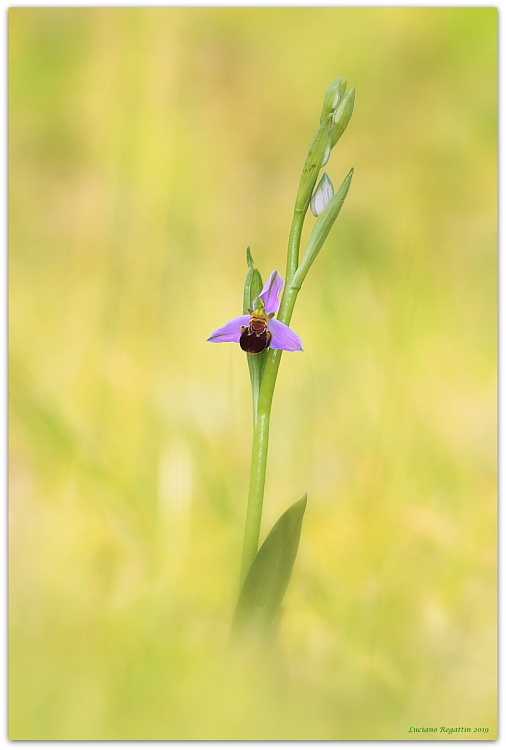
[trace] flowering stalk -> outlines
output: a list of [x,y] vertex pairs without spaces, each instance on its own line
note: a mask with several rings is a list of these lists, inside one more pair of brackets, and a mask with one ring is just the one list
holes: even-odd
[[[296,285],[292,283],[299,269],[299,257],[302,229],[314,186],[321,168],[329,158],[333,131],[331,127],[334,110],[331,109],[324,119],[316,135],[306,160],[299,187],[289,239],[286,274],[286,284],[277,318],[287,325],[290,323],[298,293],[309,267],[313,262],[341,208],[349,188],[353,174],[352,170],[338,192],[329,202],[334,202],[333,211],[329,220],[322,222],[318,219],[313,235],[319,223],[324,225],[324,236],[301,269],[301,273]],[[271,349],[268,353],[263,372],[254,427],[249,495],[242,556],[241,579],[242,585],[257,552],[263,505],[267,460],[271,409],[275,385],[281,359],[282,350]],[[346,114],[346,126],[351,116],[351,112]],[[354,103],[354,88],[350,94]],[[343,126],[339,122],[339,129]]]
[[[353,112],[355,91],[346,92],[346,83],[340,78],[329,87],[325,97],[319,126],[308,153],[298,188],[288,246],[285,285],[277,270],[273,272],[264,288],[248,247],[247,256],[249,268],[245,286],[243,315],[230,321],[211,335],[210,342],[235,341],[247,352],[253,395],[254,422],[251,471],[241,570],[241,591],[235,621],[258,620],[258,612],[268,613],[269,627],[279,606],[290,576],[298,542],[306,500],[304,496],[281,517],[258,552],[266,472],[271,408],[277,375],[283,350],[302,351],[302,341],[289,326],[297,297],[306,275],[319,252],[345,200],[353,174],[352,169],[335,195],[331,181],[326,173],[315,188],[322,167],[327,163],[332,149],[345,130]],[[317,218],[301,263],[299,259],[303,224],[310,205]],[[278,299],[284,286],[282,298]]]

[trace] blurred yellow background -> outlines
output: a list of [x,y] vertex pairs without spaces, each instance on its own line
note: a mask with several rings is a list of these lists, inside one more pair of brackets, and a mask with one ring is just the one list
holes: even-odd
[[[410,739],[409,727],[488,727],[491,740],[496,732],[496,310],[497,10],[492,8],[72,8],[15,8],[10,10],[10,739]],[[308,508],[281,625],[282,664],[232,663],[225,647],[237,590],[251,447],[251,396],[245,356],[236,345],[207,344],[210,332],[241,312],[248,243],[263,275],[284,270],[288,235],[299,176],[318,122],[326,87],[340,75],[357,89],[355,114],[325,169],[337,187],[353,165],[356,173],[344,207],[299,296],[292,324],[306,345],[304,354],[284,354],[275,394],[262,536],[286,508],[307,490]],[[449,739],[476,739],[476,734],[452,734]]]

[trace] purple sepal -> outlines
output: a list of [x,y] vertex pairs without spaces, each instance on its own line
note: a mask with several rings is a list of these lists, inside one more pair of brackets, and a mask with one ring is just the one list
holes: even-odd
[[250,315],[244,315],[233,319],[228,322],[222,327],[214,331],[207,340],[214,343],[229,342],[239,343],[241,332],[241,327],[250,325]]
[[273,313],[277,313],[280,306],[280,296],[281,290],[284,285],[284,282],[278,271],[273,271],[259,296],[263,300],[265,307],[266,314]]
[[269,329],[272,334],[272,339],[270,343],[270,348],[275,349],[280,349],[288,351],[303,351],[302,341],[298,335],[290,328],[287,325],[276,319],[272,319],[269,323]]

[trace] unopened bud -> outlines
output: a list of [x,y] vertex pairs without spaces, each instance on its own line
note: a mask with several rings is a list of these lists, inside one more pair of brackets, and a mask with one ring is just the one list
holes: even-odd
[[320,124],[324,120],[326,116],[332,112],[338,105],[343,96],[346,89],[346,80],[345,82],[342,77],[337,79],[331,84],[327,90],[324,101],[320,120]]
[[311,199],[310,205],[313,215],[316,216],[320,215],[334,195],[334,190],[332,182],[326,173],[324,173]]
[[333,113],[332,118],[334,125],[332,132],[332,148],[333,148],[346,129],[353,112],[355,97],[355,87],[350,92],[344,95],[338,106]]

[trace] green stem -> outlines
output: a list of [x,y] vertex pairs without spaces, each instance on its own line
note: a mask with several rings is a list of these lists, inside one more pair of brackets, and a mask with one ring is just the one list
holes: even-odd
[[[265,483],[271,410],[274,390],[281,357],[282,350],[269,349],[262,378],[254,424],[251,471],[248,504],[245,528],[241,574],[241,586],[257,553],[260,531]],[[289,324],[299,289],[292,288],[290,284],[298,265],[299,252],[302,228],[305,214],[295,211],[289,242],[287,268],[287,277],[278,317],[285,324]]]
[[290,284],[293,277],[297,270],[299,262],[299,251],[303,224],[307,207],[305,211],[295,208],[290,234],[288,246],[288,251],[286,271],[285,286],[283,300],[285,299],[286,291]]
[[[254,425],[250,482],[247,512],[244,537],[241,577],[242,584],[257,553],[263,504],[267,459],[271,408],[274,388],[281,351],[277,350],[271,350],[268,355],[259,395],[257,413]],[[277,355],[277,362],[274,368],[270,367],[272,355]]]

